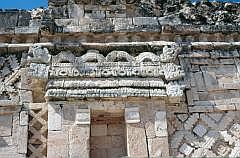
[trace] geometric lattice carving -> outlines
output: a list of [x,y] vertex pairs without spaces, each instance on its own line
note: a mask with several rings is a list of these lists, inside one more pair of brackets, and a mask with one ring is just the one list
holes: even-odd
[[169,122],[169,126],[171,130],[169,132],[170,136],[170,155],[178,157],[182,156],[193,157],[240,157],[240,147],[239,143],[240,141],[239,136],[240,126],[239,111],[228,111],[230,112],[214,113],[204,113],[182,114],[172,115],[173,120],[172,118]]
[[46,158],[47,156],[47,140],[48,126],[47,128],[48,113],[46,104],[33,104],[37,106],[31,107],[30,106],[29,113],[29,126],[28,145],[28,151],[27,156],[31,158]]

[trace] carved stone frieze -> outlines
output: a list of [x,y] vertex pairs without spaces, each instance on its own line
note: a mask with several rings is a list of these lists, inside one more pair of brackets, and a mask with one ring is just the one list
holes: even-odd
[[[159,56],[152,52],[143,52],[135,57],[124,51],[112,51],[105,56],[101,54],[98,50],[88,50],[87,53],[79,57],[75,56],[72,52],[66,51],[61,52],[55,56],[51,56],[45,48],[37,47],[37,46],[30,48],[29,52],[33,54],[30,66],[30,73],[32,77],[40,79],[47,79],[48,83],[46,87],[47,90],[45,95],[48,100],[54,100],[54,98],[62,99],[73,98],[79,99],[88,98],[97,98],[105,97],[109,98],[118,97],[134,97],[138,96],[149,97],[170,97],[172,103],[179,103],[183,93],[184,85],[174,81],[181,80],[184,76],[184,72],[181,67],[174,62],[181,49],[175,45],[173,46],[165,46],[162,53],[158,52]],[[39,56],[45,56],[45,62],[37,60]],[[47,62],[51,59],[51,62]]]

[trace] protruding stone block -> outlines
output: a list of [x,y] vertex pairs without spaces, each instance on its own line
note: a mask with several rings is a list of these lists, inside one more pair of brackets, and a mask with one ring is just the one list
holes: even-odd
[[193,132],[199,136],[200,137],[202,137],[206,134],[207,130],[203,125],[198,124],[198,125],[194,127]]
[[28,124],[28,111],[23,111],[21,112],[20,113],[20,125],[23,126],[27,126]]
[[126,108],[125,111],[125,122],[128,123],[138,123],[140,122],[140,118],[139,109],[138,107],[129,107],[131,108]]
[[194,148],[185,143],[179,148],[179,151],[187,156],[189,156],[194,149]]
[[166,112],[164,111],[158,111],[157,113],[156,111],[155,122],[155,130],[156,136],[161,137],[169,136],[168,135],[167,129],[167,125]]
[[78,109],[76,114],[75,123],[79,125],[89,125],[91,121],[90,114],[90,109]]

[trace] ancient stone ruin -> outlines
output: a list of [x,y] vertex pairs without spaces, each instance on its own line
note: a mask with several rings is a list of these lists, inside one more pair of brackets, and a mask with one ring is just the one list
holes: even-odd
[[47,9],[38,8],[30,11],[18,10],[0,10],[0,17],[0,158],[121,158],[200,157],[240,157],[240,24],[240,4],[232,3],[209,2],[205,1],[193,4],[186,0],[49,0],[49,5]]

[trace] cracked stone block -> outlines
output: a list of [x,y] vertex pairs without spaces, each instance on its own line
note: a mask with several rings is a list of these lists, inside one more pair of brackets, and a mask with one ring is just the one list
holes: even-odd
[[207,132],[207,129],[202,125],[196,125],[193,130],[193,132],[199,136],[199,137],[203,137]]
[[179,151],[187,156],[189,156],[191,154],[194,149],[195,148],[193,148],[185,143],[179,148]]

